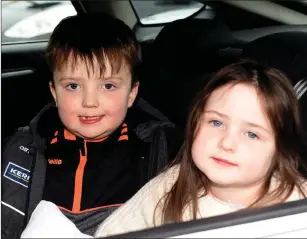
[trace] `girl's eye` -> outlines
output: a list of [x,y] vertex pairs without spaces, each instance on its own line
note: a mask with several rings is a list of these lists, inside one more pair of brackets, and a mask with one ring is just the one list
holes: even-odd
[[109,83],[105,84],[104,83],[103,88],[106,90],[114,90],[112,89],[116,88],[113,84]]
[[252,139],[258,139],[259,138],[256,134],[252,132],[248,132],[248,137]]
[[72,83],[66,86],[66,88],[68,88],[70,90],[74,90],[78,89],[79,85],[75,83]]
[[224,124],[220,121],[216,120],[212,120],[211,122],[214,127],[220,127]]

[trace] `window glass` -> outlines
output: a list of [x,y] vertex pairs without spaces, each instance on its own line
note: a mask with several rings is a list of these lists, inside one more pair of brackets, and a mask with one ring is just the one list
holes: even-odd
[[177,20],[186,18],[190,16],[201,9],[204,4],[195,1],[187,0],[153,0],[149,1],[139,0],[131,0],[132,4],[142,24],[160,24],[170,22]]
[[75,9],[70,1],[18,1],[1,1],[2,9],[2,19],[1,23],[2,27],[2,43],[28,42],[33,41],[48,40],[52,32],[56,26],[63,18],[77,14]]

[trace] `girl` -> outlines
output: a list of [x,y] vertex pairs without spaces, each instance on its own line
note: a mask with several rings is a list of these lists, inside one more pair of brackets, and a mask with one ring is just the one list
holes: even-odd
[[[274,69],[267,69],[252,61],[244,60],[225,67],[216,73],[205,87],[199,94],[191,110],[187,124],[185,141],[173,165],[169,166],[164,172],[149,182],[133,197],[103,222],[96,232],[95,236],[100,237],[129,232],[166,224],[214,216],[252,207],[262,207],[278,203],[302,199],[306,197],[307,183],[302,173],[305,173],[302,161],[306,159],[306,145],[303,138],[300,120],[298,102],[289,80],[281,73]],[[43,236],[40,234],[24,233],[22,237]],[[26,231],[37,230],[30,222]],[[32,217],[39,212],[34,212]],[[44,228],[44,234],[48,231]],[[36,221],[40,221],[38,216]]]
[[176,159],[175,164],[147,184],[132,198],[105,221],[98,229],[95,236],[99,237],[144,229],[164,224],[185,221],[228,213],[241,209],[253,207],[260,207],[288,201],[298,200],[306,197],[307,183],[298,168],[303,166],[302,160],[306,160],[306,148],[302,133],[299,112],[299,105],[289,80],[281,73],[274,69],[267,69],[248,59],[225,67],[216,73],[211,80],[200,93],[193,106],[187,124],[185,141]]

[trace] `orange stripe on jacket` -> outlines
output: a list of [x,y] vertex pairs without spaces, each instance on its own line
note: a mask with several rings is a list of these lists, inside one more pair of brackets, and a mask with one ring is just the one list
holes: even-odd
[[80,160],[76,173],[75,178],[75,182],[74,195],[72,211],[73,213],[77,213],[80,212],[82,195],[83,177],[84,173],[84,169],[87,159],[87,150],[86,141],[84,141],[84,145],[85,153],[84,157],[80,149]]
[[121,130],[121,134],[127,133],[128,132],[128,128],[126,128],[128,127],[124,128]]
[[76,140],[76,136],[71,133],[66,129],[64,129],[64,138],[68,140]]
[[53,138],[50,144],[56,144],[54,143],[58,142],[57,138]]
[[119,141],[128,140],[128,135],[121,135],[118,140]]

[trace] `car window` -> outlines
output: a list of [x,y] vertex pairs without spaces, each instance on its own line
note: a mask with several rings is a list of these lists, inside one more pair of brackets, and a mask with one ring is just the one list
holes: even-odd
[[133,0],[131,2],[139,19],[141,24],[147,25],[150,24],[159,24],[171,22],[177,20],[186,18],[190,16],[200,10],[205,4],[199,2],[188,0],[157,0],[153,1]]
[[76,11],[70,1],[19,1],[13,0],[15,1],[1,1],[2,13],[2,19],[1,24],[2,28],[2,32],[1,36],[2,40],[2,44],[5,43],[30,42],[35,41],[48,40],[55,26],[64,18],[68,16],[76,15]]
[[282,203],[260,208],[252,208],[205,218],[178,223],[169,223],[171,224],[146,229],[139,231],[134,231],[127,233],[113,236],[120,238],[204,238],[286,238],[306,238],[307,228],[306,219],[307,221],[307,199],[302,199],[300,200]]

